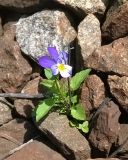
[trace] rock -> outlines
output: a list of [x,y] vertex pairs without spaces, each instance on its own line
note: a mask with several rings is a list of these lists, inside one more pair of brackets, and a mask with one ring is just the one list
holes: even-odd
[[[37,100],[33,100],[32,102],[32,100],[24,99],[17,99],[14,101],[14,105],[15,107],[17,112],[21,115],[28,118],[31,118],[31,114],[33,109],[35,106]],[[24,87],[21,92],[22,93],[26,93],[31,95],[35,95],[41,93],[39,86],[40,82],[40,80],[43,78],[39,77],[36,77],[36,78],[28,82]]]
[[66,50],[67,50],[68,45],[75,39],[76,35],[76,33],[74,29],[71,25],[65,14],[61,11],[45,10],[44,11],[33,14],[33,15],[26,18],[20,18],[16,26],[16,34],[17,40],[20,46],[22,51],[26,54],[35,59],[43,55],[47,55],[48,54],[47,47],[50,46],[56,46],[56,47],[59,51]]
[[112,40],[126,36],[128,32],[128,22],[127,18],[128,12],[128,1],[122,5],[119,6],[115,8],[116,7],[110,8],[110,12],[109,10],[108,13],[106,17],[106,19],[102,27],[102,31],[104,36],[109,39]]
[[58,113],[52,112],[52,113],[48,115],[46,119],[41,123],[39,127],[42,132],[46,134],[53,144],[55,144],[60,151],[66,158],[70,160],[71,159],[80,160],[78,159],[84,160],[88,158],[90,158],[90,148],[88,142],[82,134],[75,128],[73,128],[69,126],[69,122],[66,116],[64,115],[59,115]]
[[31,143],[30,143],[21,149],[17,152],[16,152],[12,155],[5,159],[6,160],[65,160],[65,158],[64,158],[58,153],[52,149],[48,147],[44,144],[38,141],[35,141],[35,140]]
[[120,130],[117,143],[118,148],[120,146],[127,140],[127,142],[126,141],[125,146],[124,144],[121,150],[123,152],[128,151],[128,139],[127,139],[128,137],[128,124],[120,124]]
[[107,105],[103,107],[100,113],[97,118],[94,122],[93,127],[90,133],[89,138],[90,141],[93,146],[97,148],[97,149],[105,154],[107,154],[109,151],[113,143],[116,142],[118,134],[120,129],[118,121],[120,114],[119,108],[118,107],[114,102],[110,101]]
[[69,8],[76,11],[76,13],[80,13],[78,14],[82,15],[82,13],[87,14],[93,13],[104,14],[104,13],[106,9],[107,4],[108,6],[108,0],[86,0],[88,1],[82,0],[78,0],[80,1],[74,0],[55,0],[58,2],[66,6],[66,7],[70,7]]
[[6,100],[5,99],[0,97],[0,125],[4,125],[2,124],[9,122],[11,120],[12,120],[11,110],[7,104],[6,105]]
[[120,160],[117,158],[96,158],[94,159],[86,159],[89,160]]
[[[78,37],[77,35],[78,41],[78,45],[80,45],[76,47],[78,48],[77,51],[76,60],[77,66],[81,68],[82,65],[83,67],[82,61],[85,61],[89,56],[90,55],[92,54],[94,50],[100,46],[101,46],[101,37],[100,24],[98,20],[93,14],[88,14],[90,15],[87,15],[83,21],[79,24],[78,29]],[[79,48],[80,46],[80,50]],[[80,54],[81,52],[81,56]],[[81,57],[82,55],[82,59]]]
[[113,76],[109,76],[108,78],[108,82],[110,87],[110,91],[112,94],[116,99],[119,103],[121,107],[123,107],[128,113],[128,77],[122,76],[124,77],[119,77],[115,75]]
[[21,52],[18,43],[14,41],[14,30],[15,26],[10,24],[5,31],[4,34],[5,35],[0,38],[0,47],[1,45],[0,52],[0,76],[0,88],[1,88],[6,92],[19,92],[25,83],[30,79],[30,75],[32,71],[32,69],[30,65],[27,61],[21,54]]
[[87,79],[83,84],[82,86],[80,100],[86,111],[87,112],[89,113],[93,110],[98,108],[99,106],[103,101],[105,97],[105,91],[104,84],[98,76],[94,75],[90,75]]
[[15,119],[17,120],[13,120],[6,124],[5,124],[1,127],[0,128],[0,159],[3,159],[7,154],[8,156],[9,151],[10,151],[15,148],[28,141],[33,138],[35,138],[38,134],[39,136],[39,132],[32,126],[32,124],[27,121],[25,121],[21,119]]
[[3,33],[2,24],[2,20],[0,16],[0,35],[1,37]]
[[93,52],[87,59],[84,63],[86,67],[96,69],[94,70],[99,70],[105,72],[111,72],[118,75],[124,76],[128,76],[128,37],[124,37],[126,38],[121,38],[115,41],[108,45],[103,45],[105,46],[100,47]]

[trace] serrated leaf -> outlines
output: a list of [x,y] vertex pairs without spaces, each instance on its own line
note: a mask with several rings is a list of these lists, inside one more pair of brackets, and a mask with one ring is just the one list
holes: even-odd
[[89,128],[88,124],[89,126],[88,121],[84,121],[86,122],[83,122],[81,129],[84,133],[88,133],[89,132]]
[[37,107],[34,109],[33,113],[32,114],[34,118],[35,116],[36,122],[38,122],[45,116],[46,116],[55,103],[53,99],[49,98],[47,99],[46,99],[39,103]]
[[77,104],[77,105],[72,107],[71,110],[71,116],[76,119],[79,120],[85,120],[86,119],[85,112],[84,108],[79,104]]
[[78,89],[83,81],[87,78],[91,70],[92,69],[87,69],[82,71],[81,71],[75,74],[76,75],[72,77],[70,83],[70,88],[74,91]]
[[43,86],[50,88],[52,88],[55,82],[55,80],[43,79],[41,83]]
[[44,72],[47,79],[51,79],[53,77],[51,69],[44,69]]

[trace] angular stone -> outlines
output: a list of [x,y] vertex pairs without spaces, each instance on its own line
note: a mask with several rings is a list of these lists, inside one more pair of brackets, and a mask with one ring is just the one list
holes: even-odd
[[[83,21],[79,24],[78,29],[78,44],[79,44],[82,56],[83,61],[87,59],[89,55],[91,55],[95,49],[99,47],[100,45],[101,47],[101,37],[100,24],[98,20],[93,14],[88,14],[90,15],[87,15]],[[80,57],[79,55],[75,55],[79,57],[77,57],[77,61],[80,63],[79,61]],[[80,52],[80,51],[76,51],[79,52]]]
[[121,146],[127,139],[127,141],[125,144],[125,146],[124,144],[121,150],[122,152],[125,151],[123,152],[128,151],[128,142],[127,137],[128,139],[128,124],[120,124],[120,130],[117,143],[118,147]]
[[84,160],[90,157],[90,148],[88,142],[82,134],[75,128],[73,128],[69,126],[69,122],[66,116],[64,115],[59,115],[58,113],[52,112],[52,113],[48,115],[46,119],[41,123],[39,127],[42,132],[46,134],[51,141],[55,144],[62,154],[65,155],[66,158],[70,160],[70,159],[74,159],[79,160],[79,159]]
[[13,119],[12,118],[11,110],[7,104],[6,105],[6,100],[5,99],[0,97],[0,125],[4,125],[3,124],[8,122]]
[[110,8],[111,10],[112,11],[108,11],[108,13],[106,17],[106,19],[102,27],[103,35],[108,38],[113,40],[119,38],[126,36],[128,32],[128,15],[127,17],[128,13],[128,1],[126,2],[122,5],[119,6],[115,8],[116,7],[112,7],[115,9]]
[[31,123],[28,122],[21,119],[15,119],[17,120],[13,120],[6,124],[5,124],[1,127],[0,128],[0,159],[1,159],[6,156],[9,152],[11,150],[26,142],[31,139],[36,137],[38,135],[38,131],[33,127]]
[[[37,100],[20,99],[19,99],[17,99],[14,101],[14,105],[17,112],[21,115],[28,118],[31,118],[31,114],[33,109],[35,106],[35,104]],[[39,76],[32,80],[27,83],[22,90],[21,93],[26,93],[31,95],[35,95],[41,93],[41,90],[39,86],[40,86],[40,80],[43,79]]]
[[0,36],[2,36],[3,32],[2,25],[2,21],[0,16]]
[[1,37],[0,42],[0,47],[1,45],[0,52],[0,76],[0,88],[7,92],[19,92],[25,83],[29,80],[32,69],[30,65],[27,61],[22,55],[18,43],[14,41],[14,30],[15,26],[12,24],[10,24],[10,27],[8,26],[4,33],[4,36]]
[[85,82],[84,82],[82,86],[80,100],[86,111],[86,112],[90,113],[90,111],[92,111],[94,109],[98,108],[98,107],[103,101],[105,97],[105,91],[104,84],[100,78],[98,76],[94,75],[90,75]]
[[124,77],[120,77],[115,75],[113,76],[109,76],[108,78],[108,82],[110,87],[110,91],[112,94],[116,99],[119,103],[121,107],[123,107],[128,113],[128,77],[122,76]]
[[77,14],[78,13],[82,15],[82,13],[87,14],[93,13],[104,14],[104,13],[106,9],[107,4],[108,6],[108,0],[86,0],[88,1],[82,0],[77,1],[79,0],[55,0],[58,2],[65,5],[65,6],[70,8],[71,9],[75,10]]
[[110,72],[123,76],[128,76],[128,37],[124,37],[126,38],[121,38],[117,40],[116,40],[112,43],[111,44],[100,47],[89,56],[86,61],[84,61],[85,66],[91,68],[105,72]]
[[75,39],[76,35],[76,33],[74,29],[71,25],[64,12],[61,11],[45,10],[44,11],[33,14],[33,15],[26,18],[20,18],[16,26],[16,37],[18,42],[20,46],[22,51],[26,54],[36,59],[41,56],[43,55],[47,55],[48,54],[47,47],[50,46],[56,46],[59,51],[66,50],[68,49],[68,45]]
[[5,159],[6,160],[65,160],[65,158],[63,158],[60,154],[48,147],[44,144],[40,142],[36,141],[32,141],[34,142],[28,144],[17,152],[16,152],[12,155]]
[[89,136],[89,139],[92,145],[105,154],[107,154],[109,151],[113,143],[116,142],[118,134],[119,134],[120,127],[118,122],[120,114],[119,108],[118,107],[114,102],[110,101],[107,105],[103,107],[101,111],[96,120],[94,120],[93,128],[92,129]]

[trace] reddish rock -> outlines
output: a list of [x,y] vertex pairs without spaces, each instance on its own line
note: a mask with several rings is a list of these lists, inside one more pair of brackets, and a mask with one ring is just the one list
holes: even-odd
[[113,76],[109,76],[108,78],[108,82],[110,87],[110,91],[112,94],[116,99],[119,103],[121,107],[123,107],[128,113],[128,77],[122,76],[124,77],[120,77],[115,75]]
[[126,38],[121,38],[117,40],[116,40],[112,43],[111,44],[100,47],[89,56],[86,61],[84,61],[85,66],[86,66],[90,68],[94,68],[92,69],[99,70],[105,72],[110,72],[123,76],[128,76],[128,37],[124,37]]
[[119,108],[118,107],[114,102],[110,101],[107,105],[103,107],[97,118],[94,122],[93,127],[91,131],[89,137],[89,141],[90,139],[91,144],[99,150],[103,152],[106,154],[108,153],[113,143],[116,142],[118,134],[119,134],[120,129],[118,121],[120,114]]
[[[125,143],[122,148],[121,151],[123,152],[128,151],[128,124],[120,124],[120,130],[117,143],[118,148],[120,146],[125,142]],[[127,140],[127,141],[126,142],[126,140]]]
[[27,61],[21,54],[20,48],[17,42],[14,41],[14,25],[12,24],[5,29],[4,35],[5,36],[1,37],[0,42],[1,47],[0,50],[0,76],[0,88],[7,92],[19,92],[25,83],[29,80],[32,69],[30,65]]
[[69,126],[69,121],[65,115],[59,115],[58,113],[52,112],[47,117],[39,126],[40,130],[48,137],[53,144],[55,144],[62,154],[69,160],[73,159],[78,160],[84,160],[88,158],[90,158],[90,147],[88,142],[84,136],[75,128]]
[[115,7],[117,8],[113,10],[110,8],[112,11],[108,11],[108,13],[106,17],[106,21],[104,23],[102,27],[103,35],[105,35],[107,38],[115,40],[113,39],[115,39],[126,36],[128,32],[128,16],[127,18],[128,12],[128,1],[124,3],[124,4],[117,7]]
[[[36,101],[35,100],[31,101],[33,100],[23,99],[17,99],[14,101],[14,105],[15,107],[17,112],[21,115],[25,117],[26,117],[30,118],[31,116],[32,110],[35,106]],[[36,77],[36,78],[28,82],[22,90],[21,92],[23,93],[27,93],[31,95],[35,95],[39,93],[41,93],[40,89],[39,85],[40,87],[40,82],[42,78],[40,77]]]
[[6,100],[5,99],[0,97],[0,125],[4,125],[3,124],[8,122],[14,118],[12,118],[11,109],[8,107],[10,106],[6,104]]
[[104,84],[98,76],[94,75],[90,75],[84,83],[81,90],[81,97],[80,97],[82,105],[83,105],[87,113],[88,112],[89,112],[94,109],[98,108],[98,107],[103,101],[105,97],[105,91]]
[[0,35],[1,37],[3,33],[2,24],[2,20],[0,16]]
[[18,151],[16,152],[12,155],[5,159],[6,160],[65,160],[65,158],[60,155],[60,154],[48,147],[44,144],[40,142],[36,141],[32,141],[34,142],[30,143]]
[[28,122],[21,119],[15,119],[17,120],[13,120],[6,124],[5,124],[1,127],[0,128],[0,159],[1,159],[7,155],[8,155],[9,151],[17,147],[31,139],[37,137],[35,136],[39,135],[38,131]]

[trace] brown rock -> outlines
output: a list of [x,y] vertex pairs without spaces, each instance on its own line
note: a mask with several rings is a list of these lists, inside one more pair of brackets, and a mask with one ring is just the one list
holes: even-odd
[[110,91],[112,94],[120,104],[121,108],[122,106],[128,113],[128,77],[122,76],[124,77],[119,77],[115,75],[113,76],[109,76],[108,78],[108,82],[110,87]]
[[15,119],[17,120],[13,120],[6,124],[5,124],[1,127],[0,128],[0,159],[1,159],[6,156],[9,152],[11,150],[26,142],[31,139],[36,137],[38,134],[37,130],[28,122],[21,119]]
[[103,107],[101,111],[94,123],[94,125],[90,133],[89,138],[89,139],[93,146],[100,150],[101,151],[107,154],[109,151],[113,143],[116,142],[118,134],[120,129],[118,121],[120,114],[119,108],[118,107],[114,102],[110,101],[106,106]]
[[[32,111],[35,106],[36,102],[35,100],[31,101],[33,100],[23,99],[17,99],[14,101],[14,105],[15,107],[17,112],[21,115],[25,117],[26,117],[30,118],[31,116]],[[36,78],[28,82],[22,90],[21,93],[27,93],[31,95],[35,95],[39,93],[41,93],[40,86],[39,88],[40,80],[43,78],[39,77],[36,77]]]
[[100,47],[90,55],[86,61],[84,62],[86,67],[92,68],[96,70],[99,70],[105,72],[112,72],[119,75],[123,76],[128,76],[128,37],[124,37],[126,38],[121,38],[117,40],[116,40],[112,43],[111,44]]
[[127,18],[128,12],[128,1],[126,2],[122,5],[118,6],[117,8],[113,10],[110,8],[112,11],[108,11],[108,13],[106,19],[106,20],[103,25],[102,28],[103,33],[107,38],[115,40],[113,39],[115,39],[126,36],[128,32],[128,16]]
[[[121,146],[126,141],[125,145],[124,144],[121,150],[123,152],[124,151],[125,152],[125,151],[128,151],[128,124],[120,124],[120,132],[119,132],[118,141],[117,144],[118,146]],[[127,141],[126,140],[127,140]]]
[[4,160],[65,160],[65,158],[63,158],[60,154],[48,147],[44,144],[40,142],[36,141],[32,141],[34,142],[30,143],[17,152],[16,152],[12,155],[6,159]]
[[84,83],[81,90],[81,102],[87,112],[89,112],[93,109],[99,108],[98,107],[103,101],[105,97],[105,91],[104,84],[98,76],[94,75],[90,75]]
[[9,122],[11,120],[12,120],[11,110],[7,104],[6,105],[6,100],[5,99],[0,97],[0,125],[4,125],[2,124]]
[[3,33],[2,24],[2,20],[0,16],[0,35],[1,37]]
[[[89,56],[90,55],[92,54],[94,50],[100,46],[101,46],[101,37],[100,24],[98,20],[93,14],[90,14],[86,16],[83,21],[79,24],[78,29],[78,34],[77,39],[78,37],[78,42],[79,46],[76,48],[78,48],[76,56],[76,62],[78,67],[82,65],[83,65],[80,58],[81,58],[80,54],[80,52],[82,56],[82,60],[85,61]],[[80,46],[80,50],[79,48]]]
[[4,35],[5,36],[1,37],[0,42],[1,47],[0,50],[0,76],[0,88],[7,92],[16,92],[20,91],[23,86],[25,83],[25,82],[29,80],[32,69],[28,62],[27,61],[21,54],[20,48],[17,42],[14,41],[14,28],[15,28],[13,24],[12,25],[10,24],[11,25],[6,28],[9,28],[5,30]]
[[70,160],[72,159],[79,160],[79,159],[84,160],[88,158],[90,158],[90,148],[88,142],[82,134],[75,128],[70,127],[69,125],[69,121],[65,115],[59,115],[58,113],[52,112],[52,113],[48,115],[46,119],[41,123],[39,127],[42,132],[46,134],[51,141],[55,144],[60,151],[66,158]]

